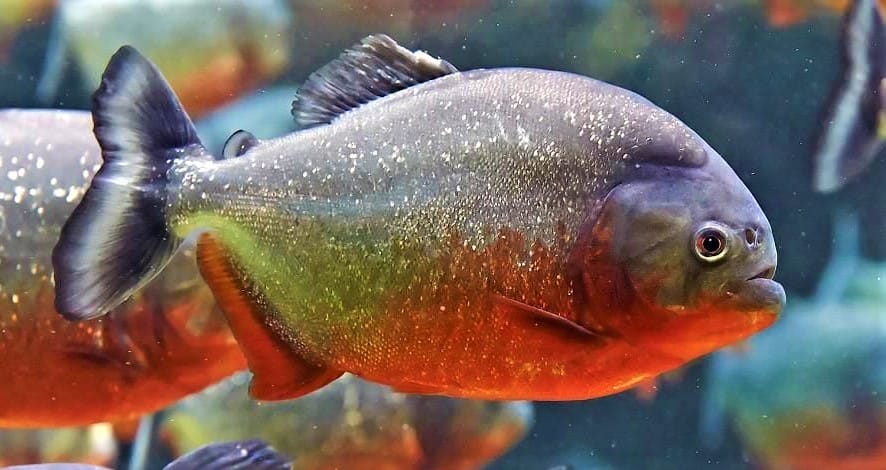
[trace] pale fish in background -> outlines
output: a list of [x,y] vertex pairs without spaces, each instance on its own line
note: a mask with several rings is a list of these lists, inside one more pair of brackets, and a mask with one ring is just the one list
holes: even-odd
[[0,430],[0,466],[58,462],[78,462],[95,465],[111,465],[117,455],[117,447],[109,424],[102,423],[80,428],[41,429],[25,430]]
[[854,0],[844,19],[840,41],[841,69],[838,77],[835,81],[818,126],[814,151],[812,156],[813,168],[813,188],[820,192],[831,192],[842,188],[848,182],[860,176],[883,150],[886,137],[886,35],[883,17],[876,0]]
[[[647,8],[650,14],[655,17],[657,23],[655,30],[666,38],[674,40],[684,39],[691,23],[700,18],[717,14],[732,15],[740,15],[757,8],[761,9],[767,24],[774,29],[784,29],[797,26],[815,19],[830,17],[844,13],[853,0],[733,0],[729,1],[715,0],[622,0],[615,2],[611,0],[583,0],[587,3],[615,3],[629,5],[632,9],[641,11]],[[879,3],[881,7],[886,7],[886,0],[872,0]]]
[[0,359],[0,428],[73,426],[135,418],[165,406],[245,368],[245,362],[208,288],[200,279],[190,247],[175,256],[172,268],[152,283],[146,291],[131,298],[105,319],[74,324],[63,319],[53,306],[54,291],[50,258],[62,224],[77,204],[100,163],[99,149],[92,133],[92,119],[88,112],[41,110],[0,110]]
[[[762,0],[769,23],[774,27],[789,27],[809,20],[817,16],[840,14],[846,11],[855,0]],[[882,7],[886,7],[886,0],[873,0]]]
[[292,459],[294,470],[308,469],[361,468],[408,470],[479,469],[502,454],[522,439],[533,422],[533,406],[526,402],[487,402],[398,394],[387,388],[346,375],[321,390],[296,400],[280,402],[254,402],[248,395],[249,373],[242,373],[181,402],[170,410],[161,428],[162,435],[181,453],[211,442],[246,439],[261,439]]
[[131,44],[150,55],[163,70],[187,111],[196,117],[204,114],[248,91],[255,89],[279,76],[289,64],[293,37],[293,16],[286,0],[60,0],[44,74],[36,92],[47,103],[53,98],[68,59],[75,62],[86,86],[91,90],[98,85],[108,58],[123,44]]
[[706,384],[706,423],[702,430],[704,436],[717,435],[721,426],[731,423],[749,452],[764,468],[815,469],[879,469],[886,468],[886,390],[886,317],[882,303],[855,301],[832,305],[817,305],[797,300],[791,303],[780,322],[773,328],[751,339],[744,351],[718,353],[712,362],[712,371]]
[[[874,263],[857,261],[857,229],[843,225],[855,219],[843,218],[837,225],[837,251],[821,279],[815,299],[795,300],[788,305],[781,320],[772,328],[750,339],[741,351],[723,351],[713,356],[706,381],[701,433],[709,446],[717,445],[726,425],[732,425],[756,462],[765,469],[821,469],[872,470],[886,468],[886,307],[886,297],[881,289],[886,264],[879,264],[879,274],[874,274]],[[871,291],[861,290],[857,286],[868,283],[878,284]]]

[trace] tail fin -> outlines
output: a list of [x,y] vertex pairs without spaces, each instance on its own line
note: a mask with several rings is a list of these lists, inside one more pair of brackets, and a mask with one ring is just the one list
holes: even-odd
[[181,242],[168,229],[165,215],[169,167],[178,157],[205,153],[193,124],[164,78],[154,66],[132,47],[124,46],[115,53],[104,72],[100,86],[93,96],[94,133],[100,145],[104,162],[79,204],[64,226],[52,256],[56,288],[55,309],[68,319],[79,320],[101,316],[120,304],[160,272]]

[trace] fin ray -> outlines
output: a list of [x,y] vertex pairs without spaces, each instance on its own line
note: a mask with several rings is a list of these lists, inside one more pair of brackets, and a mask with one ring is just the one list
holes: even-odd
[[67,318],[74,320],[90,319],[103,315],[122,303],[161,271],[181,242],[167,227],[165,210],[168,180],[167,173],[172,161],[203,150],[192,123],[166,81],[153,65],[133,48],[124,45],[112,57],[102,77],[101,85],[93,96],[94,132],[102,151],[103,164],[80,202],[63,227],[52,257],[56,287],[55,308]]
[[414,382],[404,381],[390,386],[391,390],[398,393],[405,394],[428,395],[443,395],[445,392],[443,388]]
[[257,439],[253,440],[210,444],[190,452],[164,467],[164,470],[265,470],[288,470],[290,466],[290,460],[265,443]]
[[347,50],[336,59],[312,74],[297,94],[292,106],[292,113],[298,123],[304,127],[311,127],[330,123],[341,114],[376,99],[415,85],[457,72],[456,68],[443,59],[436,59],[421,51],[410,51],[382,33],[366,37],[358,44]]
[[587,329],[580,325],[564,317],[504,296],[495,294],[494,299],[496,306],[495,313],[508,315],[508,321],[522,328],[532,329],[535,334],[542,334],[555,335],[559,340],[568,341],[596,342],[602,340],[604,337]]

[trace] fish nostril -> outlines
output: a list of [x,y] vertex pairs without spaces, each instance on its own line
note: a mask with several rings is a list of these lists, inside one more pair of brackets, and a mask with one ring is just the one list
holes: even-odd
[[757,229],[746,228],[745,231],[745,238],[748,246],[753,247],[757,244],[758,238],[758,234]]

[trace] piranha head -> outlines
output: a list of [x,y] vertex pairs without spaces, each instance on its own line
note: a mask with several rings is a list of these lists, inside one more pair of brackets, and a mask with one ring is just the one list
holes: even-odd
[[[689,360],[745,338],[771,324],[786,302],[782,285],[773,280],[777,260],[776,249],[770,224],[751,193],[721,157],[698,137],[693,143],[701,156],[694,165],[660,165],[653,161],[635,165],[624,181],[613,188],[598,208],[590,229],[583,257],[583,279],[588,306],[585,318],[590,325],[611,332],[645,348],[685,360]],[[605,271],[607,276],[594,276]]]

